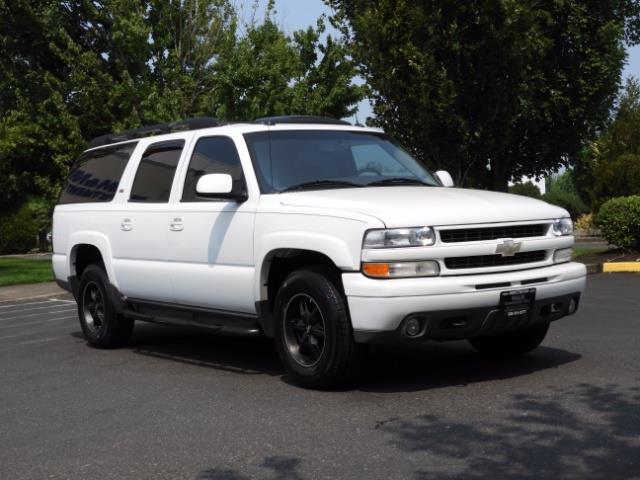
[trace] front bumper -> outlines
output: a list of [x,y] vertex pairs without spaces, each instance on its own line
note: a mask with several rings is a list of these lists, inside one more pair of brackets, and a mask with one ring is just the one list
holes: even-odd
[[536,288],[535,307],[532,311],[532,321],[551,321],[566,315],[566,305],[559,311],[555,311],[553,316],[544,318],[539,313],[547,304],[562,303],[562,299],[577,297],[584,291],[586,279],[585,265],[571,262],[542,268],[491,274],[381,280],[371,279],[359,273],[343,273],[343,283],[348,302],[353,329],[357,340],[362,341],[374,336],[375,333],[400,331],[401,324],[408,316],[421,314],[429,325],[438,325],[447,319],[462,315],[468,317],[468,329],[445,335],[439,332],[440,328],[431,327],[431,335],[421,338],[464,338],[480,334],[481,326],[499,304],[501,292],[526,288]]

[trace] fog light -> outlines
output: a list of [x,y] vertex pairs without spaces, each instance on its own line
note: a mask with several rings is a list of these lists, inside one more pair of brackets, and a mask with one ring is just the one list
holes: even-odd
[[565,263],[571,261],[572,257],[573,249],[571,248],[568,248],[564,249],[560,249],[555,251],[554,256],[554,263]]
[[572,314],[576,311],[577,307],[577,302],[576,304],[575,298],[571,298],[569,302],[568,309],[568,314]]
[[417,318],[413,317],[407,320],[405,326],[405,330],[408,336],[413,337],[419,334],[421,330],[421,324],[420,322]]

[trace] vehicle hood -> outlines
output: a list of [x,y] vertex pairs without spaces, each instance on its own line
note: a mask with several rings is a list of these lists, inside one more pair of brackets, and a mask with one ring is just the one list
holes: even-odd
[[568,215],[566,210],[539,200],[523,196],[482,190],[454,188],[409,186],[395,186],[393,187],[377,187],[332,189],[284,193],[280,195],[280,200],[283,205],[300,207],[323,208],[370,215],[382,220],[387,227],[436,226],[552,219]]

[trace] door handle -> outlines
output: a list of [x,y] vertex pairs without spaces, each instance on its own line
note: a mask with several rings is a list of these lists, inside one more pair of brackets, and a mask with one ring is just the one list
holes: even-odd
[[131,221],[131,219],[123,219],[120,226],[122,231],[131,231],[133,227]]
[[171,231],[182,231],[184,227],[184,226],[182,222],[182,218],[175,218],[169,223],[169,227]]

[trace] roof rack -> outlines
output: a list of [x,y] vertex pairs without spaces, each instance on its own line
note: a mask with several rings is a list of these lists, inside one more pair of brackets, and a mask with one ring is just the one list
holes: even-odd
[[299,115],[297,116],[292,115],[288,116],[275,116],[258,118],[252,122],[266,125],[287,124],[303,123],[312,124],[322,124],[345,125],[351,125],[349,122],[328,117],[318,116],[311,116]]
[[214,127],[222,125],[217,119],[210,117],[196,117],[174,122],[147,126],[118,133],[113,133],[104,135],[97,137],[90,141],[89,148],[101,146],[156,135]]

